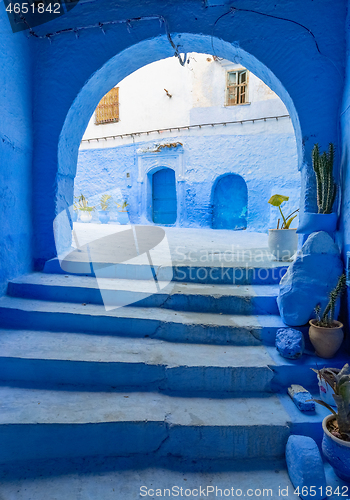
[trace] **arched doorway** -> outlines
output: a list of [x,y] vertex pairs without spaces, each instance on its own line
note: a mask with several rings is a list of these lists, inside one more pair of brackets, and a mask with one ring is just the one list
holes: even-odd
[[177,214],[177,205],[176,188],[175,171],[169,168],[163,168],[152,174],[152,219],[155,224],[168,225],[174,224],[176,222]]
[[228,174],[218,179],[218,180],[213,187],[213,216],[212,227],[215,229],[224,229],[239,230],[247,228],[247,217],[248,195],[247,185],[242,177],[236,174]]

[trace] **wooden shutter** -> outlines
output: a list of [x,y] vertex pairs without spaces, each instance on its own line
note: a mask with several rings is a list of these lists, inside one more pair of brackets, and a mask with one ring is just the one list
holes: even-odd
[[97,124],[110,123],[119,121],[119,89],[117,86],[107,93],[102,99],[98,105],[95,111],[95,123]]

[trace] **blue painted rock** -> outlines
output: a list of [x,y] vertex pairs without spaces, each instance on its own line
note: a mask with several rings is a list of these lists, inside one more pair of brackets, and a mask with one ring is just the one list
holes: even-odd
[[299,495],[302,499],[309,500],[312,498],[315,500],[323,500],[326,496],[326,481],[323,463],[317,444],[313,439],[307,436],[293,435],[289,437],[286,447],[286,460],[290,479],[295,489],[298,487]]
[[307,324],[309,320],[314,317],[314,309],[319,302],[323,311],[329,300],[329,293],[336,285],[339,277],[343,271],[343,267],[338,248],[331,237],[325,232],[317,232],[310,235],[304,244],[300,252],[293,263],[289,266],[288,270],[281,280],[279,293],[277,301],[281,317],[285,324],[292,326],[298,326]]
[[288,389],[288,393],[299,410],[304,412],[313,411],[315,410],[315,403],[312,399],[311,395],[306,389],[299,385],[293,384]]
[[290,328],[286,328],[277,330],[275,344],[278,351],[283,357],[291,359],[296,359],[302,356],[305,348],[305,344],[303,334],[298,330]]

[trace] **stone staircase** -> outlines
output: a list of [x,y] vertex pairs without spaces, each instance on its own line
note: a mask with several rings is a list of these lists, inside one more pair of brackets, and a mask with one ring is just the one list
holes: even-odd
[[[174,281],[150,296],[148,280],[115,277],[96,280],[94,276],[78,276],[46,272],[26,275],[9,283],[7,296],[0,298],[0,444],[0,463],[10,463],[19,460],[73,459],[101,455],[112,457],[142,455],[179,458],[185,460],[282,459],[289,433],[306,433],[320,439],[320,422],[327,411],[321,407],[311,416],[300,414],[286,394],[286,387],[292,383],[299,383],[311,390],[315,389],[315,378],[310,368],[320,360],[308,355],[297,361],[282,359],[273,346],[276,330],[283,326],[276,304],[277,280],[269,274],[263,283],[249,275],[237,285],[227,284],[225,278],[214,282],[182,281],[175,272]],[[111,293],[115,302],[129,300],[132,305],[105,311],[100,288]],[[46,270],[58,269],[54,262]],[[191,270],[183,268],[186,277]]]

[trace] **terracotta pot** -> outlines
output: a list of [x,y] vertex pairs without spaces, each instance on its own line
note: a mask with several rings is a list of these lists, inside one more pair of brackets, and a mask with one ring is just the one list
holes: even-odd
[[350,442],[337,438],[331,434],[327,427],[328,422],[334,419],[334,415],[329,415],[323,420],[322,425],[324,433],[322,444],[322,450],[324,455],[333,468],[338,477],[348,482],[350,481]]
[[291,229],[269,229],[268,242],[268,246],[271,253],[278,261],[290,261],[297,250],[298,242],[298,237],[296,233],[296,229],[295,228]]
[[340,347],[342,343],[344,336],[342,328],[343,328],[343,324],[337,320],[333,322],[337,325],[333,328],[321,327],[316,325],[316,318],[309,321],[310,326],[309,331],[309,337],[312,344],[315,349],[316,353],[319,357],[326,358],[332,358],[336,353]]

